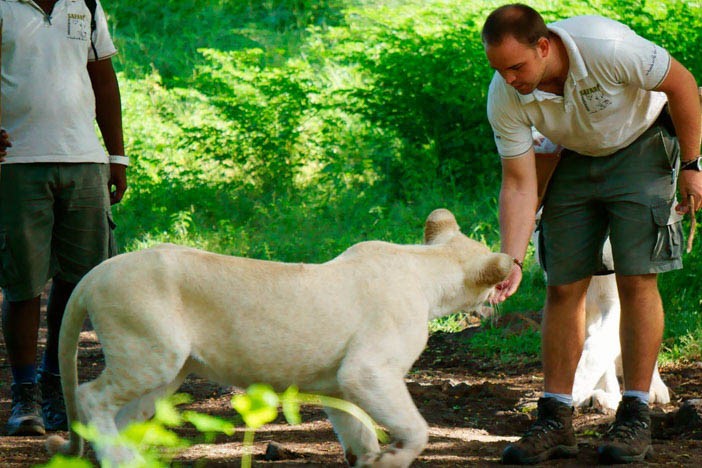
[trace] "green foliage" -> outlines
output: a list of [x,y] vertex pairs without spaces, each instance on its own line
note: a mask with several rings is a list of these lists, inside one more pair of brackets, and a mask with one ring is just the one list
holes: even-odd
[[170,82],[189,78],[191,70],[201,61],[196,52],[199,48],[216,46],[218,50],[226,51],[243,50],[270,45],[269,62],[274,63],[298,43],[308,25],[335,24],[339,19],[339,9],[344,2],[337,0],[266,0],[262,1],[218,0],[184,0],[165,2],[143,2],[135,0],[112,0],[103,3],[118,46],[121,52],[117,57],[117,65],[134,78],[148,77],[154,71]]
[[[698,229],[693,251],[684,257],[685,269],[668,273],[659,277],[659,287],[666,312],[666,323],[664,340],[662,350],[662,360],[667,361],[676,361],[682,359],[693,361],[702,360],[702,317],[700,313],[702,309],[702,292],[698,286],[702,264],[702,247],[700,243],[700,233]],[[684,223],[684,231],[689,233],[689,221],[687,217]]]
[[532,363],[538,359],[540,348],[540,333],[534,330],[528,329],[519,333],[514,333],[502,328],[494,327],[489,325],[480,333],[471,338],[470,345],[471,351],[477,356],[507,364],[519,362],[523,363],[527,362]]
[[41,466],[44,468],[92,468],[92,464],[86,460],[71,457],[67,457],[60,455],[56,455],[47,463]]
[[491,75],[483,56],[478,26],[468,9],[443,9],[430,2],[421,4],[412,2],[400,8],[379,8],[354,11],[358,32],[345,37],[335,31],[329,34],[340,48],[342,61],[362,67],[367,75],[364,85],[345,92],[348,109],[355,109],[376,126],[390,130],[399,138],[402,150],[399,154],[379,154],[383,159],[377,161],[385,182],[389,185],[390,197],[401,198],[422,192],[433,180],[441,180],[465,190],[482,185],[495,176],[498,165],[494,157],[487,156],[491,132],[483,113],[472,112],[476,107],[485,108],[487,86]]
[[686,66],[699,80],[702,75],[702,65],[699,59],[699,50],[693,44],[702,44],[702,3],[693,1],[675,0],[656,1],[646,0],[631,0],[623,2],[615,0],[608,0],[603,3],[603,8],[611,8],[614,18],[623,21],[638,33],[667,49],[675,58]]
[[246,393],[235,395],[232,400],[232,407],[241,414],[247,427],[255,430],[267,423],[271,422],[278,416],[277,408],[280,401],[278,396],[270,386],[261,384],[255,384],[248,388]]
[[[190,442],[179,437],[172,429],[188,423],[204,436],[204,442],[212,442],[216,434],[234,435],[235,425],[225,419],[191,411],[180,412],[176,406],[192,402],[191,396],[180,393],[156,401],[154,417],[150,421],[130,423],[116,438],[101,434],[96,427],[75,422],[72,427],[83,438],[93,443],[114,444],[129,448],[141,458],[129,466],[155,468],[166,467],[176,453],[189,446]],[[276,393],[269,384],[253,384],[247,388],[245,393],[235,395],[231,401],[232,407],[241,415],[246,426],[244,441],[246,452],[242,458],[241,467],[251,467],[250,448],[252,444],[255,430],[275,420],[278,415],[278,407],[282,407],[286,420],[292,425],[301,424],[300,405],[313,405],[331,408],[346,412],[355,417],[377,436],[381,443],[387,443],[389,438],[362,409],[350,402],[336,398],[321,395],[300,393],[294,385],[281,394]],[[93,466],[87,461],[79,458],[56,455],[42,468],[84,468]]]
[[429,332],[432,333],[436,332],[451,333],[455,333],[460,331],[465,328],[465,313],[461,312],[434,319],[429,325]]
[[[362,409],[349,402],[328,396],[300,393],[296,386],[291,386],[282,394],[277,394],[269,384],[254,384],[249,387],[245,394],[235,395],[232,399],[232,407],[240,413],[246,423],[247,429],[244,438],[244,444],[247,449],[253,444],[254,431],[263,425],[273,421],[278,416],[278,407],[281,406],[287,421],[291,424],[299,424],[301,420],[299,413],[300,404],[314,405],[337,409],[348,413],[355,417],[367,427],[370,431],[375,432],[380,442],[385,443],[389,440],[387,436]],[[251,466],[251,454],[247,453],[242,460],[242,468]]]
[[[497,214],[500,166],[485,113],[486,88],[491,77],[478,36],[483,20],[499,1],[421,0],[396,1],[292,0],[244,1],[216,0],[146,3],[133,0],[113,0],[105,4],[120,53],[116,58],[123,95],[126,143],[133,162],[127,196],[115,210],[118,242],[128,251],[167,241],[196,246],[217,252],[284,261],[325,262],[356,242],[373,238],[402,243],[420,243],[423,222],[429,211],[442,206],[453,210],[466,233],[498,250],[499,240]],[[697,51],[702,29],[701,3],[676,0],[611,0],[554,2],[545,0],[532,3],[550,22],[577,14],[603,14],[623,21],[644,36],[662,44],[698,77],[702,77]],[[700,297],[690,285],[701,269],[699,256],[690,255],[684,271],[662,275],[661,287],[667,312],[666,345],[676,356],[685,354],[682,338],[700,330]],[[521,291],[504,304],[504,312],[540,309],[545,288],[539,269],[529,263]]]

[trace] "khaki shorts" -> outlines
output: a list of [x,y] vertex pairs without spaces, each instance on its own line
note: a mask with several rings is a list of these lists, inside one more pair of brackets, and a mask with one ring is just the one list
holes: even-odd
[[114,253],[113,227],[108,192],[109,165],[90,163],[82,164],[32,164],[4,164],[0,172],[0,285],[3,289],[4,297],[11,301],[27,300],[39,296],[50,278],[57,277],[68,282],[77,283],[89,270]]
[[679,166],[679,149],[677,139],[671,136],[662,126],[653,126],[629,146],[609,156],[590,158],[565,149],[549,186],[539,227],[541,231],[540,260],[546,271],[549,285],[568,284],[600,272],[605,268],[602,262],[602,248],[608,234],[613,248],[614,272],[623,275],[637,275],[663,272],[682,268],[683,235],[681,225],[682,216],[675,212],[676,176]]

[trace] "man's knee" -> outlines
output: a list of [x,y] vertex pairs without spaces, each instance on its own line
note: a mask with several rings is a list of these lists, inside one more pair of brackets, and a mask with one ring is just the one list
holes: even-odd
[[617,275],[617,284],[620,297],[625,298],[630,298],[645,294],[658,293],[657,278],[657,274],[653,273],[652,274],[636,275]]
[[591,278],[589,277],[578,281],[562,285],[548,286],[547,289],[547,304],[554,305],[577,302],[583,301]]

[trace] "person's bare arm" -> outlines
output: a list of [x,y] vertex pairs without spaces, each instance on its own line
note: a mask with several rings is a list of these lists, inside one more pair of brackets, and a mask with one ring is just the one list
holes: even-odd
[[[667,96],[670,114],[679,140],[681,156],[681,161],[689,161],[699,156],[702,133],[702,119],[697,85],[694,76],[681,64],[671,57],[671,67],[667,76],[656,90],[664,92]],[[681,212],[689,211],[688,202],[688,196],[693,194],[695,201],[694,210],[698,210],[702,205],[702,173],[695,171],[681,171],[679,178],[679,188],[682,200],[678,206]]]
[[[95,96],[96,108],[96,119],[102,135],[107,150],[110,155],[124,155],[123,131],[122,126],[121,100],[117,78],[111,60],[109,58],[88,63],[87,67]],[[115,187],[110,193],[111,203],[118,203],[122,198],[127,187],[126,166],[119,164],[110,164],[111,177],[109,182],[110,188]]]
[[[502,159],[502,182],[499,201],[499,213],[501,244],[501,252],[510,255],[519,261],[523,261],[534,228],[537,199],[537,181],[533,149],[519,158]],[[522,278],[521,268],[515,265],[507,280],[497,285],[495,292],[490,300],[494,303],[502,302],[515,293],[518,288]]]

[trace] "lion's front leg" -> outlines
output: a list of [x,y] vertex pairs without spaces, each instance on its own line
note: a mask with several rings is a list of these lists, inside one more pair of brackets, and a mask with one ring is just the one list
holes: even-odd
[[394,441],[382,450],[370,451],[353,460],[356,467],[407,467],[421,453],[428,441],[428,426],[414,404],[402,377],[391,372],[384,373],[382,370],[365,367],[361,369],[354,369],[349,378],[339,380],[345,397],[362,408],[379,424],[387,429]]
[[355,417],[346,412],[330,408],[324,408],[334,428],[336,434],[343,448],[346,460],[350,466],[355,466],[359,459],[368,453],[378,453],[380,450],[376,434],[370,430]]

